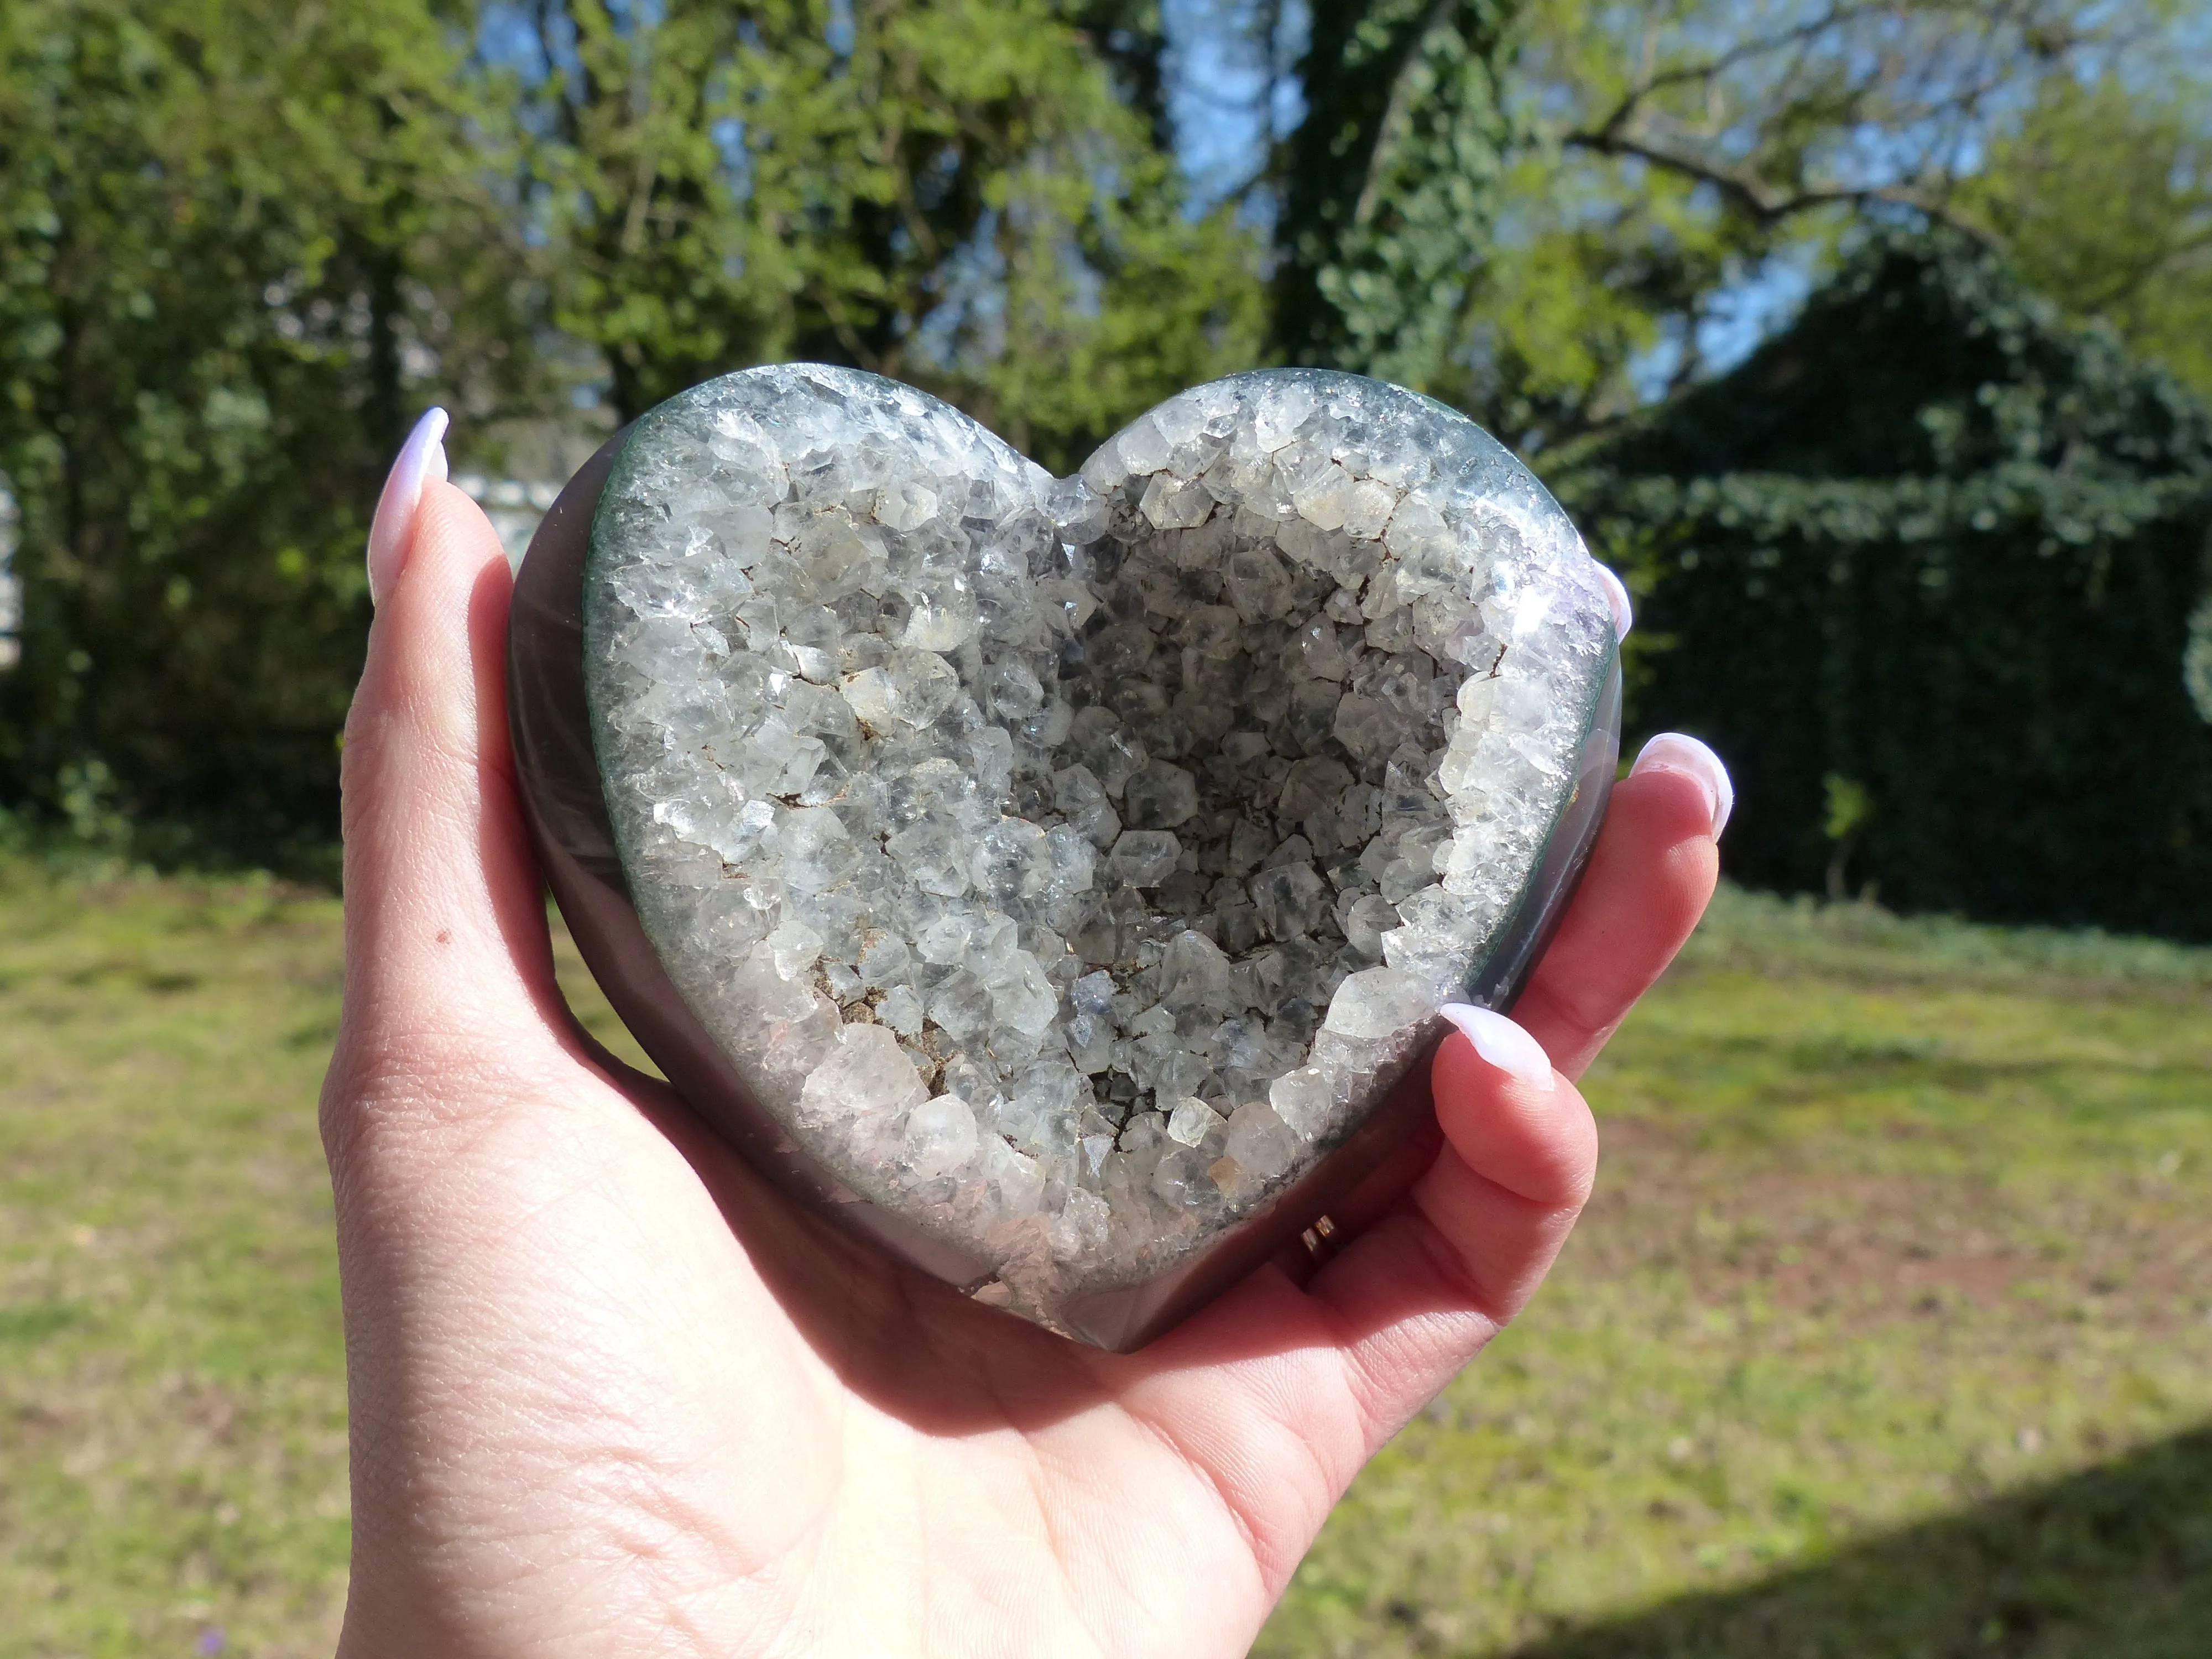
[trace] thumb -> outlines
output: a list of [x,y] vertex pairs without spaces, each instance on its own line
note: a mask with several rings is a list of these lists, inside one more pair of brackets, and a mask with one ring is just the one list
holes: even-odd
[[[385,558],[364,672],[347,721],[343,766],[346,968],[343,1016],[325,1115],[334,1152],[346,1137],[343,1100],[365,1107],[384,1095],[422,1098],[419,1087],[380,1090],[375,1083],[484,1075],[485,1066],[520,1059],[515,1045],[550,1043],[557,1000],[538,876],[514,778],[504,695],[505,635],[512,583],[506,556],[488,519],[434,465],[414,502],[388,487],[371,544]],[[394,474],[413,465],[424,422]]]

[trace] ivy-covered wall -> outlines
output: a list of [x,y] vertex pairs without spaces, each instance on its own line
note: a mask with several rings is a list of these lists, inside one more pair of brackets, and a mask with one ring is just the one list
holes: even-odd
[[2212,713],[2195,696],[2212,537],[2212,416],[2171,379],[2128,361],[2108,334],[2067,326],[1987,251],[1946,240],[1899,235],[1871,246],[1779,337],[1733,374],[1649,416],[1562,471],[1555,481],[1601,553],[1630,570],[1641,599],[1632,718],[1643,729],[1678,728],[1705,736],[1731,762],[1740,795],[1724,856],[1739,880],[1786,890],[1868,890],[1899,907],[2212,939]]

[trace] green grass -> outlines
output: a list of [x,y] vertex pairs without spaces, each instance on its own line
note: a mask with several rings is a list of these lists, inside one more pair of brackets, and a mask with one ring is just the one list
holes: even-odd
[[347,1538],[343,1365],[327,1181],[321,1169],[313,1106],[339,1006],[335,903],[292,898],[267,884],[83,884],[15,866],[0,885],[0,1655],[190,1654],[206,1631],[225,1630],[232,1652],[327,1654],[342,1597]]
[[2212,953],[2081,936],[2022,934],[1724,895],[1711,921],[1586,1081],[1605,1133],[1599,1195],[1535,1306],[1376,1462],[1330,1523],[1260,1646],[1269,1656],[1515,1653],[1586,1656],[2202,1655],[2212,1648]]
[[[1540,1301],[1363,1479],[1314,1552],[1260,1647],[1268,1656],[1542,1655],[1545,1659],[1819,1655],[2198,1655],[2212,1609],[2212,951],[1790,907],[1733,894],[1589,1080],[1607,1135],[1601,1195]],[[336,906],[264,884],[66,881],[0,866],[0,1656],[191,1654],[215,1630],[233,1655],[326,1655],[343,1599],[346,1536],[342,1350],[313,1099],[338,1006]],[[603,1003],[577,988],[595,1030],[620,1040]]]

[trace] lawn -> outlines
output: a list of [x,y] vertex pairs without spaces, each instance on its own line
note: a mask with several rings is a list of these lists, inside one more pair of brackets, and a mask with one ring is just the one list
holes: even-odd
[[[1802,909],[1733,893],[1588,1081],[1606,1132],[1600,1197],[1536,1306],[1371,1468],[1328,1528],[1260,1644],[1264,1656],[1626,1656],[2203,1655],[2212,1627],[2212,951]],[[336,906],[265,884],[71,880],[0,868],[0,1655],[327,1654],[343,1597],[346,1536],[342,1349],[313,1097],[338,1007]],[[603,1036],[612,1027],[568,957],[567,977]]]

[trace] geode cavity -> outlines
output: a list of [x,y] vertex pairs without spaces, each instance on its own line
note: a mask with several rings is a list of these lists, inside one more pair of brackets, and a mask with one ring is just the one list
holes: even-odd
[[622,444],[597,499],[581,578],[582,678],[591,741],[623,884],[672,995],[795,1157],[846,1198],[946,1249],[968,1290],[1046,1324],[1116,1346],[1151,1333],[1154,1316],[1085,1317],[1176,1275],[1241,1230],[1297,1233],[1298,1196],[1437,1036],[1440,1001],[1509,1000],[1588,846],[1613,761],[1618,643],[1597,571],[1562,512],[1522,465],[1460,415],[1401,389],[1347,375],[1288,370],[1236,376],[1173,398],[1107,442],[1073,479],[1056,481],[963,414],[914,389],[853,371],[802,366],[756,369],[700,386],[644,416]]

